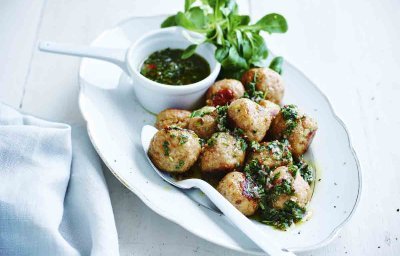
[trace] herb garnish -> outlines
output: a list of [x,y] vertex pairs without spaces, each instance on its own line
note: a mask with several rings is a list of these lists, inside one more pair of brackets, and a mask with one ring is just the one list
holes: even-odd
[[[294,193],[294,189],[292,187],[291,180],[284,179],[279,181],[281,175],[280,171],[271,177],[271,170],[262,165],[257,159],[253,159],[244,167],[244,171],[247,180],[247,184],[244,188],[246,193],[259,200],[259,211],[261,219],[261,222],[275,227],[279,229],[285,230],[295,223],[301,220],[304,216],[306,212],[306,209],[298,205],[296,202],[289,199],[284,204],[282,209],[277,209],[273,207],[274,203],[281,195],[286,195],[290,196]],[[294,172],[299,171],[298,167],[290,164],[288,168],[290,173],[296,175]]]
[[199,143],[202,148],[206,143],[206,140],[202,138],[199,138]]
[[255,198],[265,198],[266,193],[265,190],[265,185],[267,181],[270,170],[266,169],[265,166],[261,165],[256,159],[253,159],[245,166],[244,171],[245,174],[249,184],[253,184],[248,188],[254,188],[246,192],[251,195]]
[[261,144],[256,141],[251,141],[250,143],[250,147],[252,151],[257,152],[259,152],[265,150],[265,146],[259,145]]
[[170,151],[169,147],[169,143],[168,141],[164,141],[163,144],[164,155],[167,156],[169,156]]
[[185,144],[188,140],[189,137],[186,135],[185,134],[181,134],[180,136],[179,134],[179,145],[181,145]]
[[292,153],[291,153],[289,148],[289,144],[287,140],[280,141],[274,140],[276,141],[269,142],[266,148],[272,153],[272,156],[274,160],[276,160],[280,161],[285,160],[289,163],[292,162]]
[[216,141],[216,140],[215,136],[212,136],[211,138],[207,140],[207,146],[211,147],[215,145]]
[[217,127],[218,131],[225,132],[229,131],[228,124],[228,118],[227,114],[228,106],[218,106],[216,109],[218,115],[216,119],[217,123]]
[[[290,195],[294,193],[294,191],[292,188],[291,183],[289,180],[285,179],[283,179],[281,183],[273,186],[268,192],[268,196],[271,201],[276,201],[279,196],[284,194],[286,195]],[[278,176],[274,176],[275,179],[279,178],[279,174]]]
[[175,169],[181,169],[185,163],[183,160],[179,160],[178,166],[177,164],[175,167]]
[[198,117],[202,117],[204,116],[212,113],[214,109],[213,107],[206,107],[208,106],[204,107],[200,109],[196,110],[191,113],[190,118]]
[[239,141],[238,142],[237,141],[238,145],[241,149],[241,150],[245,152],[248,146],[245,140],[246,139],[244,139],[241,137],[237,137],[235,138]]
[[243,97],[251,100],[258,103],[260,101],[264,99],[265,99],[266,93],[265,93],[262,91],[260,91],[256,90],[257,78],[257,73],[254,73],[253,80],[245,85],[246,89],[246,92],[245,92]]
[[306,212],[306,208],[300,207],[295,201],[289,200],[284,203],[283,209],[265,208],[261,214],[262,218],[261,222],[266,224],[271,225],[282,230],[287,230],[294,223],[300,221],[304,216]]
[[284,136],[290,136],[291,134],[298,124],[299,112],[298,114],[297,106],[296,106],[292,104],[291,105],[287,105],[283,106],[281,110],[284,121],[285,119],[286,128],[284,132],[283,133]]
[[304,157],[300,157],[300,159],[296,164],[296,165],[298,168],[298,170],[303,179],[310,184],[315,180],[314,174],[314,170],[311,165],[308,164],[303,158]]
[[238,14],[238,6],[235,0],[186,0],[184,11],[169,17],[161,24],[161,27],[180,26],[188,30],[199,33],[205,38],[198,39],[187,36],[193,43],[184,52],[183,57],[188,58],[195,52],[198,45],[204,43],[210,43],[216,46],[215,56],[222,66],[222,76],[236,78],[240,77],[242,72],[247,69],[253,67],[261,67],[266,66],[266,60],[268,56],[268,50],[263,37],[260,34],[261,30],[270,33],[285,33],[288,28],[286,20],[282,15],[274,13],[266,15],[259,20],[255,24],[250,24],[250,17],[246,15],[242,15]]

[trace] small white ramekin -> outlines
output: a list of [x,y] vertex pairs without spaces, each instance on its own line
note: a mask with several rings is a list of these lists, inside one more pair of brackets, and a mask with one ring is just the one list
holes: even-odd
[[154,52],[168,48],[177,49],[184,49],[191,44],[182,34],[182,29],[177,27],[172,27],[152,31],[144,35],[133,44],[128,50],[126,57],[127,68],[133,82],[134,90],[138,99],[142,106],[151,112],[157,113],[167,108],[172,108],[191,109],[198,105],[206,91],[216,79],[220,70],[220,65],[214,56],[214,46],[210,44],[202,44],[197,48],[196,53],[203,57],[209,63],[211,72],[209,76],[202,80],[193,84],[176,86],[162,84],[151,80],[140,74],[140,70],[141,66],[147,57]]

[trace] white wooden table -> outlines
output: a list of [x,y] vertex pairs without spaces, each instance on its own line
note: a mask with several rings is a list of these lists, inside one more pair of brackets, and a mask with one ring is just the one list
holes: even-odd
[[[244,0],[244,11],[249,11],[254,19],[268,12],[281,12],[288,20],[290,28],[286,35],[275,35],[268,41],[271,49],[281,54],[303,71],[327,94],[338,114],[348,126],[363,169],[363,190],[362,199],[357,212],[335,241],[323,248],[303,255],[400,255],[400,154],[397,147],[400,142],[400,116],[399,112],[400,90],[400,0],[306,1],[250,0],[250,5]],[[97,0],[0,0],[0,100],[26,112],[51,120],[73,123],[83,123],[77,104],[79,86],[77,76],[79,59],[45,54],[36,51],[37,40],[49,40],[82,44],[87,44],[101,32],[125,17],[161,14],[175,12],[183,6],[183,0],[121,0],[115,1]],[[160,217],[147,208],[136,196],[126,189],[105,169],[105,174],[110,190],[119,236],[121,255],[240,255],[233,252],[206,242],[192,235],[176,225]]]

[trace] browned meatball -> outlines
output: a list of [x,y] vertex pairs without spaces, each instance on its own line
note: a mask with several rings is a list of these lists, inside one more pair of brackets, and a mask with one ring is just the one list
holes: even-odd
[[293,155],[296,157],[299,157],[304,154],[307,150],[313,139],[318,128],[317,123],[311,118],[304,114],[294,105],[285,105],[273,121],[271,125],[270,132],[271,136],[276,139],[287,138],[291,146]]
[[257,199],[251,196],[250,193],[245,190],[247,181],[244,174],[240,172],[234,171],[236,172],[231,172],[226,175],[219,183],[217,189],[224,197],[242,213],[247,216],[253,215],[257,209],[259,204]]
[[[294,174],[290,172],[288,166],[281,166],[276,169],[270,174],[270,178],[273,179],[273,185],[272,190],[274,186],[282,186],[283,182],[287,182],[290,186],[291,193],[284,193],[278,196],[273,202],[273,207],[278,209],[282,209],[287,201],[291,200],[297,203],[300,207],[305,207],[310,199],[311,194],[311,190],[309,185],[301,176],[299,171],[296,170]],[[294,169],[295,170],[295,166],[292,166]]]
[[277,104],[279,104],[283,98],[285,86],[282,77],[278,73],[271,69],[264,67],[266,68],[253,68],[244,73],[242,77],[242,82],[247,89],[247,85],[252,82],[256,82],[256,90],[264,92],[265,95],[265,99],[269,100]]
[[242,129],[246,137],[251,141],[255,141],[259,142],[263,139],[269,127],[270,123],[270,117],[267,112],[265,108],[258,104],[250,100],[245,98],[241,98],[231,103],[228,108],[228,116],[232,123],[238,128]]
[[189,129],[195,132],[200,138],[207,139],[211,137],[217,130],[217,124],[216,117],[217,119],[217,114],[215,111],[215,107],[207,106],[206,106],[198,110],[194,111],[193,112],[191,116],[190,116],[188,128]]
[[201,158],[200,164],[202,172],[228,172],[232,171],[241,167],[244,161],[245,157],[245,151],[246,149],[243,144],[246,142],[237,139],[228,133],[219,132],[214,134],[208,141],[202,153]]
[[237,99],[241,98],[244,94],[244,87],[240,81],[233,79],[225,79],[216,82],[209,88],[206,94],[206,105],[213,106],[221,106],[226,105]]
[[148,154],[154,165],[161,170],[169,172],[174,172],[179,173],[186,172],[197,160],[200,154],[201,150],[200,140],[196,134],[192,131],[175,127],[169,127],[160,130],[155,134],[151,141]]
[[280,106],[268,100],[261,100],[259,103],[261,106],[265,108],[268,114],[267,125],[268,129],[269,129],[273,119],[276,117],[280,110]]
[[161,129],[166,128],[170,126],[174,126],[182,128],[187,128],[191,112],[186,110],[176,109],[165,109],[157,115],[157,119],[155,125],[157,129]]
[[268,113],[271,117],[271,120],[276,117],[280,110],[280,106],[279,105],[272,102],[273,101],[265,100],[261,100],[259,103],[260,105],[266,109]]
[[276,140],[271,142],[264,142],[259,145],[257,149],[252,152],[249,157],[247,162],[249,163],[254,160],[255,160],[262,165],[269,169],[272,169],[292,163],[292,155],[288,145]]

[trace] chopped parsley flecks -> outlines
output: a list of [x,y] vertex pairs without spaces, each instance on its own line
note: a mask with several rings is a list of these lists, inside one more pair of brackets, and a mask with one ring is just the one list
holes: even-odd
[[212,107],[206,107],[208,106],[204,107],[200,109],[196,110],[191,113],[190,118],[198,117],[202,117],[206,115],[211,114],[214,110],[214,108]]
[[227,132],[229,131],[228,122],[228,118],[227,114],[228,106],[218,106],[216,110],[217,110],[217,114],[218,114],[216,119],[217,123],[217,127],[218,131],[223,132]]
[[301,157],[299,161],[296,164],[300,173],[300,174],[304,180],[310,184],[315,180],[315,176],[314,174],[315,172],[312,166],[309,164]]
[[283,209],[277,209],[266,207],[262,210],[261,215],[262,219],[261,222],[275,227],[282,230],[286,230],[292,226],[295,223],[299,221],[304,217],[306,213],[306,209],[300,206],[296,202],[289,200],[284,203]]
[[175,166],[175,170],[176,168],[177,170],[182,168],[185,163],[183,160],[179,160],[179,163]]
[[237,137],[238,144],[241,150],[245,152],[248,146],[245,140],[246,139],[240,138],[242,137]]
[[253,80],[245,85],[246,89],[246,90],[243,97],[251,100],[258,103],[260,101],[264,99],[265,99],[266,94],[262,91],[258,91],[256,88],[257,80],[257,73],[254,73]]
[[169,142],[168,141],[164,141],[163,144],[164,155],[167,156],[169,156],[170,152],[169,146]]
[[239,137],[244,136],[244,131],[240,128],[236,128],[238,127],[234,128],[233,133],[235,136],[241,136]]
[[281,108],[283,109],[281,109],[284,120],[295,119],[297,119],[298,115],[298,113],[296,105],[290,104],[291,105],[286,105]]
[[185,144],[188,140],[189,137],[186,135],[185,134],[181,134],[180,136],[179,134],[179,145],[181,145]]
[[[295,192],[292,186],[293,179],[281,179],[281,173],[278,172],[271,176],[273,169],[269,169],[256,159],[253,159],[245,165],[243,172],[245,173],[247,182],[244,188],[246,194],[258,199],[259,203],[259,217],[261,222],[275,227],[282,230],[286,230],[304,217],[306,213],[306,209],[298,205],[296,202],[289,199],[284,203],[283,208],[279,209],[274,207],[274,203],[283,195],[292,196]],[[296,165],[291,164],[287,167],[291,176],[295,177],[302,170]],[[252,147],[257,148],[256,144],[252,142]],[[285,142],[280,144],[285,145]]]
[[255,159],[251,161],[244,167],[244,171],[248,184],[246,193],[250,195],[255,198],[261,198],[265,197],[265,185],[267,181],[269,173],[269,170],[268,170],[256,160]]
[[[272,187],[268,192],[268,196],[271,201],[273,201],[277,200],[278,197],[285,194],[286,195],[292,195],[294,192],[292,185],[290,181],[286,179],[283,179],[279,184],[272,186]],[[275,176],[274,175],[274,179],[279,179],[279,175],[277,177]]]
[[287,105],[283,106],[281,110],[283,118],[285,121],[286,128],[283,135],[286,136],[290,136],[291,134],[298,124],[299,113],[296,105],[290,104],[292,105]]
[[291,174],[294,178],[296,177],[298,172],[299,172],[299,168],[295,165],[292,164],[288,166],[288,169]]
[[282,141],[282,142],[275,140],[276,141],[269,142],[267,146],[266,147],[272,154],[273,159],[279,161],[284,161],[289,163],[292,162],[292,155],[289,148],[289,144],[287,140]]
[[211,138],[207,140],[207,146],[211,147],[215,145],[216,143],[216,138],[217,137],[213,136]]
[[252,151],[256,152],[260,152],[265,150],[267,148],[256,141],[251,141],[250,143],[250,147]]
[[200,146],[203,146],[207,143],[205,139],[201,138],[199,138],[199,142]]

